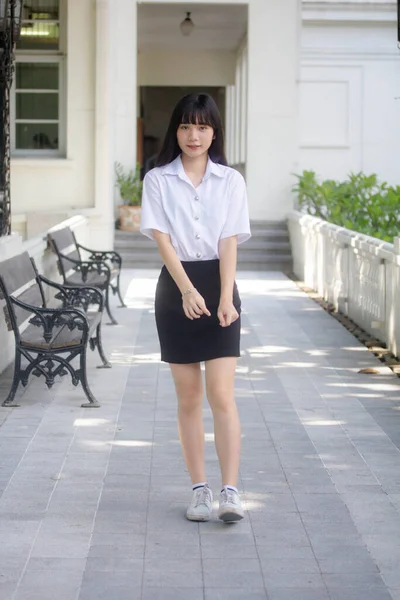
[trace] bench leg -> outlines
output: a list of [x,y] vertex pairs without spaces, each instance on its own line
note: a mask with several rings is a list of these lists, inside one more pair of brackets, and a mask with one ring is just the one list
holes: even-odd
[[118,324],[111,312],[110,307],[109,301],[110,295],[109,291],[110,289],[110,285],[108,285],[106,289],[105,298],[105,306],[106,310],[111,322],[112,323],[109,324],[116,325]]
[[12,384],[11,389],[7,397],[2,404],[3,407],[18,407],[21,405],[13,402],[20,382],[21,362],[21,355],[18,349],[16,349],[14,367],[14,371]]
[[119,307],[126,307],[126,305],[123,300],[120,289],[120,274],[118,274],[117,279],[117,283],[116,288],[118,297],[121,303],[121,306]]
[[104,365],[96,368],[111,368],[112,366],[106,358],[102,344],[101,329],[101,323],[99,323],[96,329],[96,345],[101,359]]
[[80,376],[82,387],[89,401],[88,403],[82,403],[80,407],[87,408],[96,408],[100,406],[100,405],[93,395],[90,389],[87,379],[86,356],[86,349],[83,349],[80,355]]

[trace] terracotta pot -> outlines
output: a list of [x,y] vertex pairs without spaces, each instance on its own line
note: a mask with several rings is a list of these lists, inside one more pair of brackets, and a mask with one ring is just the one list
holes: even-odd
[[141,212],[141,208],[142,207],[138,206],[118,205],[120,224],[120,229],[126,231],[139,231],[140,227]]

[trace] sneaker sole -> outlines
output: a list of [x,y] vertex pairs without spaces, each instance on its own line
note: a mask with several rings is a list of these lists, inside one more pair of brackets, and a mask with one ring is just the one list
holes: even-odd
[[219,514],[219,519],[223,521],[225,523],[231,523],[239,521],[243,519],[244,517],[245,516],[235,512],[226,512],[220,515]]
[[198,522],[207,522],[211,520],[211,516],[207,517],[202,517],[191,515],[186,514],[186,518],[191,521]]

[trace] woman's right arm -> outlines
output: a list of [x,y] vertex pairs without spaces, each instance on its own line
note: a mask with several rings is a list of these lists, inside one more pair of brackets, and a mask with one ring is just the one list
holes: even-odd
[[153,230],[154,239],[158,246],[159,252],[167,269],[174,280],[182,295],[183,309],[187,318],[192,320],[201,316],[202,313],[208,316],[211,314],[206,307],[204,299],[193,286],[181,263],[171,242],[170,235],[154,229]]

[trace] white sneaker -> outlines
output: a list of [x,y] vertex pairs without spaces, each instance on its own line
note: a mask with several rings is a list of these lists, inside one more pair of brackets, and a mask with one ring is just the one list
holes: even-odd
[[187,519],[194,521],[209,521],[211,517],[212,509],[212,505],[213,497],[212,492],[208,485],[205,485],[194,490],[192,500],[186,513]]
[[244,516],[244,511],[242,507],[241,501],[238,493],[226,486],[220,492],[218,517],[226,523],[230,523],[235,522],[241,520]]

